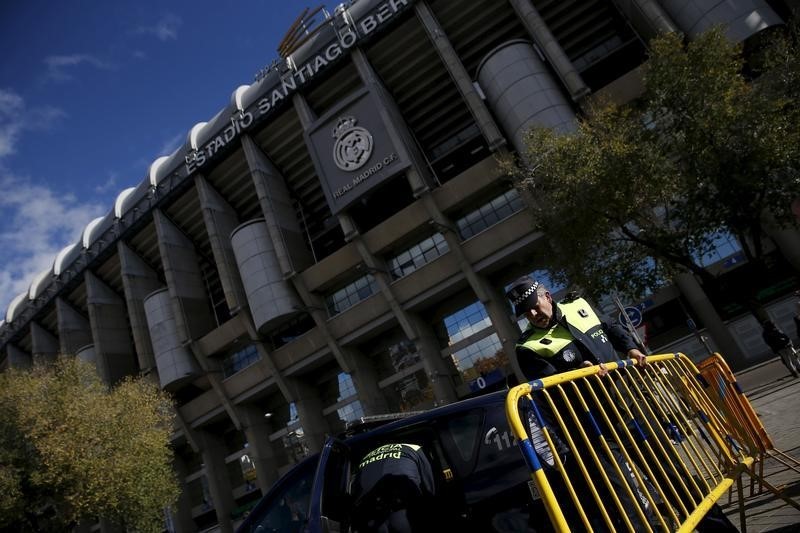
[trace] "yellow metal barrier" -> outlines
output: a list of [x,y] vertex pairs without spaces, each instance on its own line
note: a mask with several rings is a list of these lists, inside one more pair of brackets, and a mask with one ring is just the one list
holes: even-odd
[[554,528],[560,532],[574,530],[673,531],[692,531],[721,497],[738,481],[741,493],[741,474],[752,469],[754,459],[751,448],[736,430],[742,425],[707,394],[707,383],[689,358],[681,354],[648,356],[647,365],[639,368],[630,360],[607,364],[608,375],[598,376],[599,367],[584,368],[519,385],[510,390],[506,402],[507,418]]
[[775,487],[765,479],[764,466],[766,458],[771,458],[800,475],[800,461],[775,447],[764,426],[748,399],[741,389],[733,373],[722,356],[717,353],[698,363],[703,385],[709,397],[720,412],[724,413],[724,418],[727,424],[726,429],[756,460],[751,475],[750,495],[754,493],[753,481],[759,481],[759,492],[766,488],[795,508],[800,509],[800,505],[792,499],[784,495],[780,489]]

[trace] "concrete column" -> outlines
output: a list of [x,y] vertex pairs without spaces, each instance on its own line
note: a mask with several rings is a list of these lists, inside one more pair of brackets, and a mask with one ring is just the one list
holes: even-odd
[[244,405],[237,408],[244,433],[248,443],[247,452],[255,464],[258,485],[263,494],[267,493],[272,484],[278,479],[278,469],[288,462],[284,449],[278,442],[274,447],[268,436],[273,432],[271,425],[262,412],[250,405]]
[[322,413],[324,407],[322,399],[317,388],[297,378],[287,378],[293,393],[294,401],[307,445],[312,453],[321,451],[326,437],[331,431],[327,421]]
[[456,374],[456,370],[450,361],[442,357],[438,340],[432,328],[416,315],[411,315],[418,333],[418,337],[415,341],[418,351],[422,360],[425,371],[430,381],[434,394],[436,405],[443,405],[457,401],[457,394],[453,379]]
[[205,465],[205,473],[218,520],[220,533],[233,533],[233,528],[230,516],[231,511],[235,508],[235,502],[233,496],[233,488],[228,477],[225,460],[227,453],[221,437],[209,431],[203,430],[196,430],[196,436],[201,449],[202,458]]
[[55,361],[59,353],[59,343],[57,338],[51,334],[44,328],[36,322],[31,322],[31,326],[30,330],[32,343],[32,351],[33,361],[37,363],[43,363]]
[[30,354],[14,345],[10,343],[6,345],[7,362],[8,367],[20,369],[29,368],[32,366],[32,359]]
[[121,239],[117,244],[117,251],[120,262],[121,275],[129,320],[139,366],[142,372],[157,371],[154,353],[144,307],[144,299],[151,293],[164,287],[156,272],[149,265],[127,246]]
[[256,143],[247,135],[242,135],[241,140],[243,149],[273,245],[284,275],[287,276],[294,272],[299,272],[311,265],[314,261],[299,223],[284,178]]
[[191,505],[187,488],[186,478],[189,474],[185,461],[177,455],[173,453],[173,469],[178,480],[180,491],[172,516],[173,522],[177,533],[193,533],[197,528],[192,518]]
[[212,251],[219,275],[228,308],[232,310],[239,308],[245,304],[244,290],[233,253],[230,236],[232,231],[238,226],[240,222],[234,209],[204,177],[198,174],[194,178]]
[[377,94],[382,104],[378,110],[386,127],[386,131],[399,155],[411,161],[412,165],[406,173],[406,177],[413,193],[417,196],[430,189],[428,182],[430,178],[427,163],[404,119],[392,97],[379,78],[363,51],[356,48],[351,51],[351,58],[364,85]]
[[84,275],[87,293],[87,304],[95,351],[98,373],[107,385],[114,385],[125,376],[138,374],[138,366],[128,323],[124,300],[88,269]]
[[773,215],[768,214],[763,226],[766,234],[770,237],[786,260],[792,267],[796,271],[800,271],[800,231],[798,231],[797,225],[782,226],[778,224]]
[[173,303],[178,331],[183,342],[201,337],[213,329],[216,324],[211,309],[195,248],[190,239],[159,210],[154,210],[153,215],[168,288]]
[[647,41],[660,34],[680,31],[677,26],[671,18],[655,0],[613,0],[617,7],[643,39]]
[[161,387],[175,389],[185,382],[193,379],[201,373],[201,368],[188,348],[180,339],[171,298],[168,289],[162,289],[154,292],[146,297],[143,303],[156,366]]
[[535,127],[550,128],[557,132],[562,133],[573,131],[577,126],[573,109],[565,97],[557,82],[536,53],[530,42],[521,40],[512,40],[498,46],[485,56],[478,68],[477,77],[485,93],[488,104],[494,111],[509,138],[510,142],[519,153],[524,155],[528,148],[525,141],[528,131]]
[[60,351],[62,355],[75,355],[79,349],[93,342],[89,321],[85,317],[62,298],[58,297],[56,301],[57,321],[60,346]]
[[440,24],[425,1],[415,3],[415,11],[429,38],[436,49],[449,74],[450,74],[488,144],[492,152],[507,143],[485,104],[476,91],[471,78]]
[[457,257],[460,269],[478,298],[483,304],[499,336],[505,352],[508,355],[515,373],[520,381],[524,382],[525,378],[514,355],[516,342],[519,332],[510,315],[505,297],[495,290],[482,276],[478,275],[464,253],[459,235],[456,231],[452,222],[442,213],[431,194],[426,194],[421,198],[434,224],[440,228],[450,250]]
[[590,92],[580,75],[530,0],[508,0],[511,4],[527,31],[558,75],[574,101],[578,102]]
[[231,232],[230,241],[237,266],[243,280],[246,302],[255,325],[259,332],[267,331],[297,315],[301,308],[299,299],[296,292],[281,272],[281,268],[269,234],[266,222],[262,219],[255,219],[241,225]]
[[711,27],[717,25],[722,25],[728,38],[735,42],[740,42],[770,26],[782,24],[782,20],[764,0],[743,0],[720,2],[710,2],[706,0],[661,0],[661,4],[677,25],[689,38],[693,39]]
[[365,415],[376,415],[388,412],[388,405],[385,397],[381,389],[378,384],[380,380],[373,361],[365,355],[359,353],[354,355],[351,368],[352,368],[351,376],[355,385],[359,401],[363,409]]
[[708,298],[694,275],[690,273],[679,274],[675,279],[676,284],[684,297],[702,322],[713,339],[728,363],[735,370],[745,367],[747,363],[747,358],[723,321],[718,314],[712,303]]

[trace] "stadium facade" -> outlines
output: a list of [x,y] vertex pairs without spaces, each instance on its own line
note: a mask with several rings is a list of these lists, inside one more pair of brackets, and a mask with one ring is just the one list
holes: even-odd
[[[233,524],[289,466],[322,445],[324,437],[358,416],[427,408],[496,387],[514,372],[513,347],[520,331],[503,296],[503,285],[532,270],[546,278],[547,264],[522,196],[498,167],[497,156],[520,151],[524,132],[533,125],[572,130],[581,107],[598,97],[624,102],[639,95],[646,40],[663,31],[681,31],[690,39],[713,24],[725,24],[729,37],[740,42],[782,22],[786,5],[758,0],[618,0],[573,1],[515,0],[360,0],[343,5],[284,44],[280,58],[260,70],[253,85],[238,87],[219,114],[192,127],[182,148],[153,162],[139,185],[121,192],[107,215],[88,223],[79,242],[66,246],[8,309],[0,331],[3,367],[24,366],[65,353],[93,362],[108,384],[131,374],[149,375],[175,396],[178,407],[175,468],[185,489],[168,527],[178,531],[231,530]],[[691,332],[668,319],[680,301],[710,331],[732,327],[709,313],[709,304],[696,282],[687,278],[649,303],[645,311],[664,339],[692,349],[698,345]],[[797,237],[775,237],[779,248]],[[112,529],[102,522],[87,529]]]

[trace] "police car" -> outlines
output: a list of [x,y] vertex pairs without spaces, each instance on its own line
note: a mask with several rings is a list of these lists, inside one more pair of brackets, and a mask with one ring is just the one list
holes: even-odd
[[[275,483],[238,529],[237,533],[306,532],[350,532],[350,509],[349,482],[359,459],[377,446],[392,442],[405,442],[419,444],[426,452],[435,472],[436,496],[435,508],[440,511],[431,517],[430,530],[448,529],[478,532],[536,532],[553,530],[506,420],[504,404],[507,391],[498,391],[390,422],[365,432],[328,439],[321,452],[305,459]],[[721,531],[736,529],[716,506],[698,529]]]

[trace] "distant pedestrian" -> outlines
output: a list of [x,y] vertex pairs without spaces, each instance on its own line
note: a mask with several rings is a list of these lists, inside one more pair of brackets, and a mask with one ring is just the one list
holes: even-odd
[[783,363],[789,370],[793,377],[800,375],[800,360],[791,340],[788,335],[775,325],[774,322],[767,320],[762,325],[763,328],[762,335],[764,341],[776,355],[780,356]]

